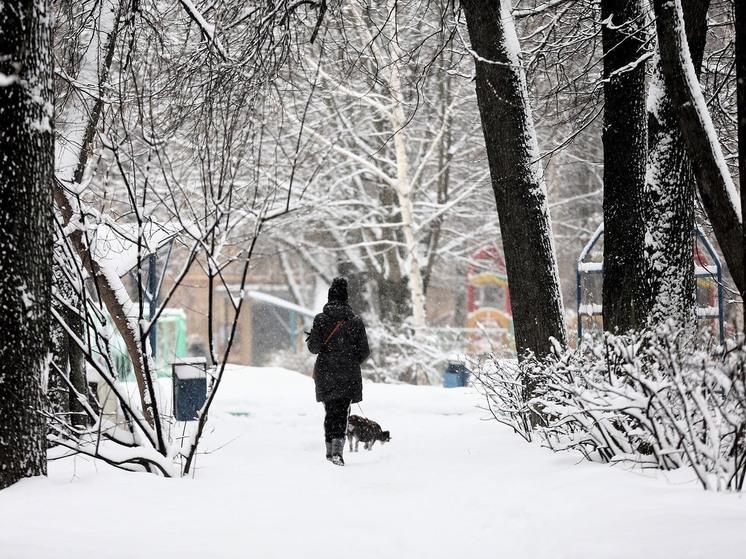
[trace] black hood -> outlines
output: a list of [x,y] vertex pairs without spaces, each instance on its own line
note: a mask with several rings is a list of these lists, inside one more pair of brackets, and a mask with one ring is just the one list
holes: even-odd
[[335,320],[347,320],[354,317],[354,313],[347,303],[338,301],[330,301],[323,307],[323,313]]

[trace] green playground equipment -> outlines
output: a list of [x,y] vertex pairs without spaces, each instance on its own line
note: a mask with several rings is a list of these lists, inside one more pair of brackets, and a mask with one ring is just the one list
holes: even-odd
[[[187,317],[185,311],[179,308],[165,308],[157,321],[155,330],[156,334],[151,340],[156,339],[154,355],[155,359],[155,373],[157,377],[171,377],[171,363],[187,356]],[[117,331],[111,342],[111,351],[117,376],[121,380],[134,380],[133,368],[125,347],[124,341]]]

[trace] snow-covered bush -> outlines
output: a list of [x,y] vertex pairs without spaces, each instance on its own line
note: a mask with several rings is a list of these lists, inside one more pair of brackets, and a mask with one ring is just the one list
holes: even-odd
[[529,442],[532,440],[532,428],[531,419],[534,414],[529,407],[529,401],[526,396],[526,387],[532,385],[528,380],[527,375],[533,374],[534,368],[519,367],[517,360],[499,359],[492,354],[488,354],[471,363],[470,367],[473,374],[473,386],[485,397],[486,408],[495,420],[511,428],[519,435]]
[[441,344],[437,336],[422,330],[415,333],[407,329],[393,330],[383,325],[375,325],[368,329],[368,336],[371,349],[371,358],[364,364],[363,373],[365,377],[377,382],[403,382],[415,384],[432,384],[439,382],[441,369],[448,358],[448,349]]
[[415,384],[439,384],[442,380],[444,371],[449,361],[456,359],[460,360],[464,359],[473,333],[457,328],[423,328],[415,330],[406,328],[393,330],[383,325],[374,325],[368,329],[368,336],[371,347],[371,357],[364,366],[363,373],[366,377],[377,382],[403,382]]
[[647,332],[637,336],[606,336],[602,343],[574,351],[558,351],[543,364],[544,379],[529,406],[540,411],[548,423],[539,430],[544,441],[554,450],[579,449],[587,458],[605,461],[632,461],[641,465],[669,469],[690,466],[705,489],[724,489],[741,490],[746,472],[746,450],[743,440],[746,428],[746,395],[745,374],[746,353],[742,344],[723,350],[697,347],[686,332],[665,327],[655,332]]
[[308,352],[305,346],[300,350],[295,348],[287,349],[283,349],[273,352],[265,364],[270,367],[278,367],[302,373],[306,375],[312,375],[315,361],[317,356]]
[[[743,343],[725,348],[710,348],[707,343],[699,345],[685,332],[667,326],[653,332],[624,336],[606,335],[601,342],[582,344],[578,350],[564,350],[557,346],[552,355],[543,360],[526,359],[520,367],[504,367],[498,361],[480,369],[480,384],[485,390],[489,408],[495,418],[509,425],[530,441],[532,425],[544,443],[555,451],[578,449],[587,459],[608,462],[632,462],[641,466],[668,469],[690,467],[706,490],[742,490],[746,470],[746,352]],[[530,421],[534,412],[541,417],[541,421]],[[526,386],[531,388],[531,397],[526,400]]]

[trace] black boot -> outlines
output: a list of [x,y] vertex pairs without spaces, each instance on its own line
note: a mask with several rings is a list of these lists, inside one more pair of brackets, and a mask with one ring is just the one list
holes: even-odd
[[326,459],[330,461],[332,461],[332,442],[330,441],[326,441]]
[[331,441],[332,455],[331,461],[336,465],[340,466],[344,466],[343,454],[344,448],[344,438],[334,439]]

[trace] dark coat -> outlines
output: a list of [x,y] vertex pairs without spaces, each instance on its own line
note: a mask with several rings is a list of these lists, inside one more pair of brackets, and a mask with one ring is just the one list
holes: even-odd
[[[316,400],[320,402],[342,399],[349,399],[354,403],[362,401],[362,378],[360,365],[369,356],[370,352],[365,328],[361,319],[357,317],[346,303],[331,301],[325,305],[322,313],[316,316],[306,344],[311,353],[318,354],[315,370]],[[325,346],[324,343],[340,320],[343,324]]]

